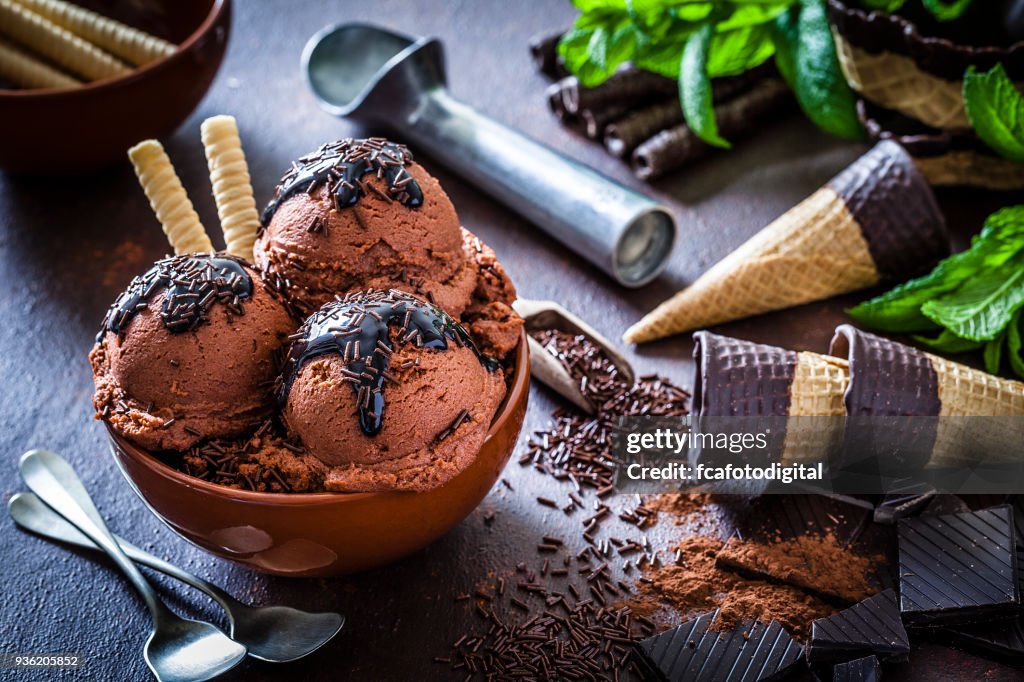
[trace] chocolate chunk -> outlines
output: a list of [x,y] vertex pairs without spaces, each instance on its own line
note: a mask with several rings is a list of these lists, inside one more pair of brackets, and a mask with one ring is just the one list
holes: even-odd
[[889,659],[901,659],[910,652],[909,638],[902,622],[894,590],[888,589],[832,616],[816,620],[812,624],[811,638],[806,648],[807,661],[813,665],[847,661],[866,654],[874,654]]
[[730,631],[718,632],[710,628],[718,611],[703,614],[687,622],[638,643],[641,661],[654,678],[674,682],[752,682],[777,680],[795,671],[803,662],[803,649],[776,620],[766,624],[756,621],[740,623]]
[[939,516],[926,516],[900,521],[898,528],[900,600],[900,611],[908,623],[931,625],[972,622],[1014,613],[1020,607],[1020,593],[1017,581],[1017,560],[1013,514],[1009,504],[989,509]]
[[898,519],[916,516],[929,506],[938,493],[930,484],[918,482],[909,482],[904,486],[895,486],[881,501],[874,510],[873,520],[877,523],[889,525],[894,525]]
[[785,540],[808,534],[823,536],[827,534],[833,534],[839,543],[846,547],[860,535],[871,511],[863,506],[846,502],[841,498],[818,495],[764,495],[750,505],[746,519],[737,526],[742,536],[759,541]]
[[1024,661],[1024,616],[1018,616],[1013,619],[959,627],[948,631],[951,638],[957,643],[967,648],[985,653],[991,653],[1001,657],[1018,661]]
[[833,670],[833,682],[880,682],[882,675],[881,666],[877,657],[872,655],[836,665]]
[[969,512],[971,508],[959,497],[952,494],[937,494],[931,501],[925,509],[920,513],[923,515],[940,515]]

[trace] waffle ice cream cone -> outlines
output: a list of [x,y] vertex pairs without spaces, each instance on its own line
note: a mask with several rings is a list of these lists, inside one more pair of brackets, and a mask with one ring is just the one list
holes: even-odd
[[784,430],[780,432],[777,422],[766,423],[774,435],[769,449],[782,464],[823,461],[839,441],[842,431],[841,417],[846,413],[843,400],[848,384],[847,364],[844,360],[808,352],[798,352],[700,331],[694,335],[696,372],[693,390],[693,411],[697,417],[786,417]]
[[831,346],[831,354],[849,358],[850,379],[844,402],[849,415],[874,417],[939,417],[933,421],[917,421],[914,427],[919,432],[911,434],[917,443],[931,442],[929,466],[942,467],[977,463],[982,457],[987,462],[1014,461],[1020,457],[1020,444],[1024,442],[1024,419],[995,419],[1010,417],[1024,417],[1024,383],[1005,379],[984,372],[857,329],[849,325],[840,325]]
[[962,81],[947,80],[921,70],[911,58],[888,51],[873,53],[852,44],[838,32],[832,30],[840,65],[850,87],[871,102],[899,112],[932,127],[942,129],[970,128],[962,95]]
[[827,298],[874,285],[882,281],[907,279],[949,253],[949,244],[943,219],[930,189],[905,151],[894,142],[884,140],[818,191],[760,231],[688,287],[665,302],[627,330],[623,339],[634,344],[685,331]]
[[1024,189],[1024,165],[999,157],[970,150],[958,150],[932,157],[919,156],[914,159],[917,167],[933,186],[961,186],[980,187],[1001,191],[1010,191]]

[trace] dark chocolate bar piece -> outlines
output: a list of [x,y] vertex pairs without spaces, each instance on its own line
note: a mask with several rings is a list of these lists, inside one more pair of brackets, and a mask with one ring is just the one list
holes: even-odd
[[855,540],[863,530],[872,512],[867,507],[847,502],[840,498],[820,495],[765,495],[754,501],[750,506],[745,520],[737,526],[742,537],[766,542],[777,539],[786,540],[808,534],[821,536],[833,534],[841,545],[847,546]]
[[710,627],[719,612],[715,611],[702,614],[687,622],[638,643],[641,660],[654,678],[674,682],[766,682],[779,679],[791,673],[803,663],[803,649],[776,620],[766,624],[756,621],[749,621],[736,625],[732,630],[720,632]]
[[812,664],[844,662],[868,654],[878,655],[886,659],[899,659],[906,656],[910,650],[908,635],[901,620],[895,592],[888,589],[832,616],[816,620],[812,624],[811,637],[806,648],[807,661]]
[[833,670],[833,682],[879,682],[882,677],[881,665],[877,657],[873,655],[836,665]]
[[967,648],[985,653],[991,653],[1003,658],[1019,661],[1024,661],[1024,616],[1018,616],[1009,620],[998,620],[994,622],[969,625],[948,630],[951,639]]
[[874,511],[874,522],[893,526],[898,519],[915,516],[922,512],[935,498],[937,492],[930,484],[918,482],[909,482],[904,486],[896,486],[879,502]]
[[968,504],[958,496],[951,494],[938,494],[933,498],[925,509],[921,513],[921,515],[940,515],[969,512],[970,508]]
[[925,516],[901,521],[898,525],[900,610],[906,623],[925,625],[959,624],[1013,615],[1020,606],[1013,511],[1009,504],[988,509],[940,516]]

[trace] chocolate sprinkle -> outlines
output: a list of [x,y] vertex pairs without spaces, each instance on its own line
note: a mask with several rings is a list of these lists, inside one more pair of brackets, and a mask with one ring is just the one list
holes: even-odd
[[[285,364],[278,395],[280,403],[284,404],[295,378],[308,362],[319,357],[332,354],[340,356],[344,364],[342,374],[350,380],[357,397],[360,426],[365,434],[372,436],[381,431],[385,408],[385,384],[396,379],[387,371],[396,345],[413,344],[417,347],[441,351],[447,351],[450,343],[471,349],[485,368],[492,372],[497,370],[498,364],[478,351],[466,330],[448,314],[412,295],[393,289],[389,291],[372,290],[347,294],[344,298],[327,303],[304,323],[292,344]],[[451,429],[456,428],[469,416],[466,412]]]
[[115,301],[105,316],[100,336],[107,331],[122,335],[133,318],[141,311],[160,293],[166,294],[160,315],[164,325],[170,333],[181,333],[195,329],[207,320],[210,309],[217,303],[225,306],[234,315],[244,315],[240,302],[251,297],[253,288],[252,281],[241,260],[227,255],[192,254],[169,257],[158,261],[145,273],[134,278],[127,288]]
[[[361,180],[368,172],[387,182],[389,197],[411,208],[417,208],[423,205],[423,192],[406,168],[414,161],[408,148],[379,137],[363,139],[345,138],[322,146],[314,152],[300,158],[282,178],[275,191],[274,197],[264,211],[261,220],[264,227],[268,224],[279,206],[296,194],[305,192],[311,194],[322,186],[326,188],[336,209],[353,207],[366,193],[368,185]],[[320,226],[309,231],[320,232],[324,225]]]

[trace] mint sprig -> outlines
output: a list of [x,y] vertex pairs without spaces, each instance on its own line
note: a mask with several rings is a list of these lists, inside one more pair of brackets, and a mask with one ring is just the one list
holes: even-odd
[[1003,157],[1024,164],[1024,97],[1009,77],[1001,64],[997,64],[988,72],[979,72],[972,66],[968,67],[963,81],[963,96],[968,117],[978,136],[990,147]]
[[[945,22],[957,19],[971,6],[973,0],[921,0],[921,4],[939,21]],[[868,9],[892,13],[899,11],[906,4],[907,0],[861,0],[861,5]]]
[[711,79],[740,74],[774,57],[808,117],[825,131],[850,139],[863,139],[863,131],[856,116],[853,95],[840,70],[822,0],[574,0],[581,13],[572,28],[561,40],[558,50],[567,67],[587,88],[600,84],[625,62],[679,81],[680,103],[688,124],[696,134],[710,144],[727,147],[729,143],[720,135],[711,100]]
[[931,273],[898,286],[887,293],[858,305],[849,311],[850,315],[863,325],[886,331],[908,333],[939,332],[937,336],[916,336],[918,340],[938,352],[959,353],[982,349],[987,370],[997,372],[1005,355],[1012,370],[1024,379],[1024,357],[1022,353],[1024,306],[1024,204],[1003,209],[989,216],[981,232],[966,251],[951,256],[939,263]]

